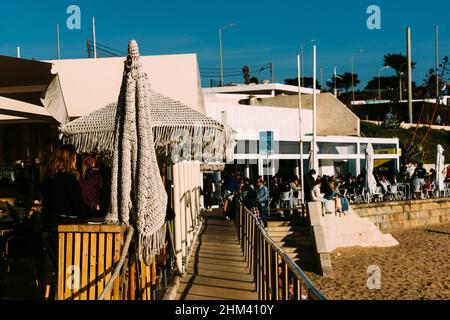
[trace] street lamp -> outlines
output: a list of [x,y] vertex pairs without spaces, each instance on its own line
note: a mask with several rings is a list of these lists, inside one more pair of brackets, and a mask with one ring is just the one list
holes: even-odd
[[402,70],[403,66],[406,66],[407,64],[407,62],[405,62],[401,64],[399,68],[399,102],[403,101],[402,100],[403,92],[402,78],[405,74]]
[[354,88],[355,90],[354,79],[354,59],[356,56],[364,51],[364,49],[359,49],[359,51],[353,54],[351,58],[352,76],[352,101],[356,100],[355,99],[355,95]]
[[231,23],[219,29],[219,41],[220,59],[220,86],[223,86],[223,64],[222,47],[222,31],[228,28],[230,28],[236,25],[235,23]]
[[378,71],[378,85],[379,93],[378,97],[379,95],[379,100],[381,100],[381,79],[380,81],[381,73],[382,71],[390,68],[390,66],[385,66],[381,68]]
[[337,90],[336,79],[338,78],[342,80],[343,80],[343,78],[339,76],[337,76],[337,66],[334,66],[334,75],[333,79],[334,83],[334,94],[336,98],[337,96]]

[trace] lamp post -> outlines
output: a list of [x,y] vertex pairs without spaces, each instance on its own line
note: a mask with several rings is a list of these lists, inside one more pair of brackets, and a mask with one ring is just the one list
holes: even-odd
[[222,46],[222,31],[226,29],[232,27],[236,25],[235,23],[231,23],[219,29],[219,42],[220,60],[220,86],[223,86],[223,63]]
[[404,66],[408,63],[406,62],[405,62],[401,64],[399,68],[399,101],[400,103],[403,99],[403,91],[402,78],[405,74],[402,70],[403,66]]
[[[301,86],[303,87],[305,86],[304,79],[304,73],[305,75],[304,68],[304,61],[303,50],[304,46],[308,44],[308,42],[305,42],[300,45],[300,53],[301,67],[300,71],[301,75]],[[317,39],[313,39],[309,42],[313,44],[316,40]]]
[[342,80],[343,80],[343,78],[337,75],[337,66],[334,66],[334,74],[333,78],[334,84],[334,94],[336,98],[337,96],[337,88],[336,79],[338,78]]
[[385,66],[381,68],[378,71],[378,86],[379,93],[378,95],[380,101],[381,99],[381,82],[380,77],[381,79],[381,73],[382,71],[390,68],[390,66]]
[[356,100],[355,99],[355,94],[354,73],[354,58],[365,50],[361,49],[359,51],[353,54],[351,58],[352,76],[352,101]]

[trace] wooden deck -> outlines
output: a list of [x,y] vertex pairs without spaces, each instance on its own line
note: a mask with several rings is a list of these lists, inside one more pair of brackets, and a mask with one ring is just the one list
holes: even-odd
[[258,296],[255,290],[255,285],[253,277],[249,272],[244,259],[243,253],[239,244],[236,227],[233,221],[226,221],[222,216],[222,210],[216,210],[205,214],[204,226],[195,246],[190,260],[187,273],[181,281],[176,298],[178,300],[257,300]]

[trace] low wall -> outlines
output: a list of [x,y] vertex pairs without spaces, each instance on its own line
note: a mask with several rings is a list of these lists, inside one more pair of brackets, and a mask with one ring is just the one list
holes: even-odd
[[351,210],[348,214],[341,216],[333,214],[323,214],[322,202],[310,202],[308,204],[311,227],[313,232],[318,262],[321,267],[322,275],[326,277],[332,277],[332,268],[331,264],[330,253],[339,248],[358,246],[365,247],[386,247],[395,246],[399,244],[390,234],[385,234],[380,231],[370,219],[361,217]]
[[351,205],[352,211],[361,217],[368,218],[383,232],[389,232],[408,229],[416,227],[443,223],[450,222],[450,198],[444,198],[442,199],[413,200],[396,202],[381,202],[366,204]]

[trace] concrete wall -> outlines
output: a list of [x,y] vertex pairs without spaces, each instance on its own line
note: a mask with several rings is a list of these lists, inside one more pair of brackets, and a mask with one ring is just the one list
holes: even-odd
[[383,232],[391,232],[395,230],[403,230],[416,227],[442,223],[450,222],[450,199],[429,199],[425,200],[420,200],[396,202],[378,203],[352,205],[352,210],[361,217],[368,218]]
[[[330,93],[322,93],[317,95],[317,134],[321,136],[360,136],[360,120],[355,114]],[[298,96],[278,96],[269,98],[257,99],[254,101],[255,105],[266,105],[293,108],[298,109]],[[302,108],[308,110],[312,110],[312,95],[302,95]]]
[[362,218],[350,210],[348,214],[341,216],[333,214],[323,214],[322,202],[308,202],[311,224],[316,246],[318,262],[321,267],[323,276],[332,277],[332,268],[331,264],[330,253],[339,248],[358,246],[365,247],[388,247],[398,245],[398,242],[389,234],[383,234],[369,218]]

